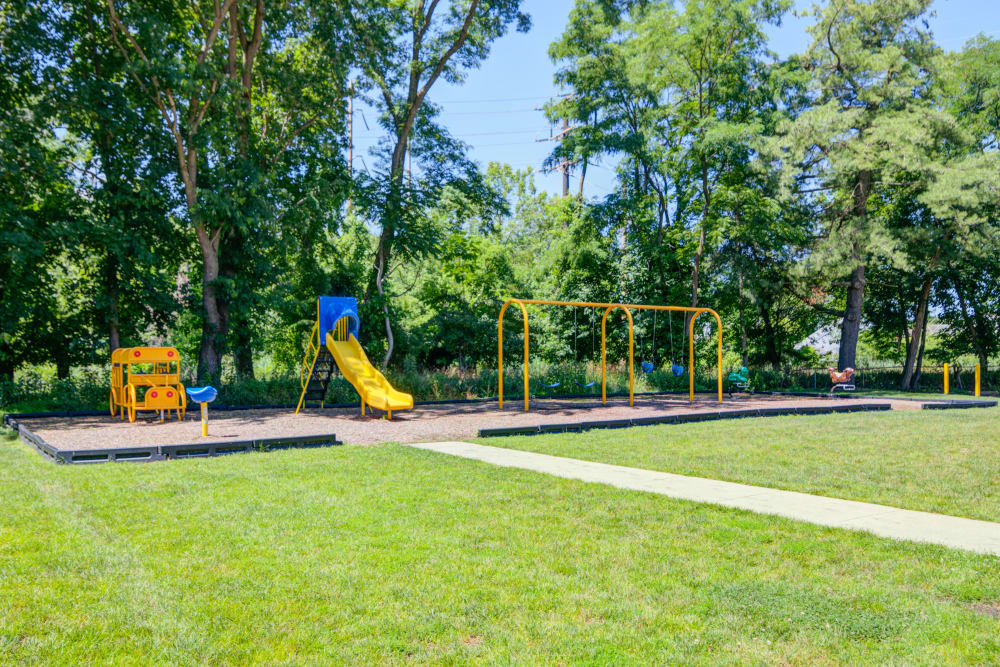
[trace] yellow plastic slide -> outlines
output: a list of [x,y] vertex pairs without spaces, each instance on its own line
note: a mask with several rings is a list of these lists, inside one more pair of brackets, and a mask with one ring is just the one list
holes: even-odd
[[390,419],[392,410],[413,409],[413,397],[392,387],[385,377],[370,363],[364,351],[352,333],[346,341],[335,341],[332,331],[326,335],[326,345],[333,356],[341,372],[358,392],[362,400],[362,411],[365,405],[386,411]]

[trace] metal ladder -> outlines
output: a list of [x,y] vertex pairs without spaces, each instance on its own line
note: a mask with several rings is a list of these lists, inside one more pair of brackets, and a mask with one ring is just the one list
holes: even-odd
[[336,363],[329,351],[318,339],[319,335],[318,323],[313,328],[300,373],[300,381],[302,392],[296,410],[296,414],[310,402],[318,403],[321,409],[324,405],[327,388],[330,382]]

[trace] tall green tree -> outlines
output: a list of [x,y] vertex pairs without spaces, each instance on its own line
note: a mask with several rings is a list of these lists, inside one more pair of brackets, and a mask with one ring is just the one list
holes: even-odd
[[810,107],[779,128],[774,147],[784,167],[784,182],[792,198],[812,199],[820,225],[811,249],[810,269],[836,282],[845,278],[846,298],[842,312],[838,366],[854,367],[862,320],[867,268],[874,252],[886,251],[891,242],[878,219],[870,215],[869,202],[875,189],[893,186],[897,174],[926,172],[940,136],[948,131],[948,123],[932,103],[931,89],[938,50],[923,22],[931,0],[845,0],[814,7],[804,14],[816,20],[808,30],[813,40],[806,52],[797,58],[810,77]]
[[48,344],[41,335],[51,314],[59,310],[56,290],[49,277],[58,271],[58,260],[62,257],[63,238],[71,233],[78,208],[73,196],[73,169],[75,149],[55,133],[56,109],[47,96],[48,85],[58,80],[53,64],[44,57],[56,51],[57,41],[49,29],[47,7],[31,2],[14,1],[6,4],[0,12],[0,126],[0,246],[4,255],[0,264],[0,380],[10,380],[21,363],[45,361]]
[[[217,377],[233,310],[241,306],[238,296],[256,290],[233,291],[241,262],[226,260],[225,250],[248,252],[275,232],[260,221],[281,216],[296,208],[296,200],[287,198],[288,176],[325,170],[320,163],[338,154],[320,149],[311,152],[316,159],[309,165],[292,164],[289,158],[302,143],[337,145],[336,129],[343,125],[341,110],[346,90],[346,66],[340,47],[342,13],[338,4],[269,5],[260,0],[249,6],[234,1],[196,2],[183,6],[106,0],[111,36],[135,85],[155,105],[170,136],[186,207],[187,221],[200,250],[201,270],[202,331],[198,371],[200,379]],[[244,345],[239,365],[247,373],[249,363]],[[260,263],[253,263],[244,275],[260,275]]]
[[59,36],[57,50],[46,57],[59,64],[59,83],[50,89],[60,123],[80,144],[79,167],[81,172],[75,183],[81,206],[81,218],[75,226],[74,242],[66,247],[81,269],[80,284],[93,329],[102,333],[110,352],[127,340],[138,342],[150,326],[165,330],[177,308],[175,296],[177,275],[181,260],[186,256],[183,245],[179,248],[172,210],[181,203],[167,183],[174,168],[170,158],[170,140],[151,101],[130,86],[124,60],[111,39],[105,9],[98,0],[91,0],[73,5],[70,12],[49,11],[53,32]]
[[[458,186],[479,174],[464,161],[464,149],[433,123],[434,112],[426,107],[429,91],[441,79],[455,84],[487,57],[491,44],[514,24],[523,32],[530,27],[529,17],[520,11],[521,0],[456,0],[443,4],[435,0],[380,0],[376,2],[353,2],[348,12],[351,29],[356,38],[357,62],[361,72],[359,88],[380,112],[386,135],[383,172],[368,188],[369,211],[380,228],[364,302],[377,301],[385,322],[386,346],[383,367],[392,359],[394,340],[386,282],[393,271],[395,252],[419,252],[430,245],[421,230],[428,230],[422,218],[420,201],[429,199],[446,184]],[[429,177],[414,190],[403,178],[408,153],[416,159],[417,167],[426,169]]]

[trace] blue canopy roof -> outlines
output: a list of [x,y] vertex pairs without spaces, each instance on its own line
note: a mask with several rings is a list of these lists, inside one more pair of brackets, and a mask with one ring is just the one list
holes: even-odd
[[349,317],[348,332],[357,338],[360,324],[357,312],[357,300],[353,297],[319,297],[318,311],[319,325],[319,338],[321,346],[326,340],[326,333],[334,329],[337,321],[344,317]]

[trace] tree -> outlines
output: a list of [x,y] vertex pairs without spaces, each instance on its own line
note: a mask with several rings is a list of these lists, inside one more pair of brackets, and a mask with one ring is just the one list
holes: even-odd
[[58,64],[59,79],[50,92],[62,125],[82,147],[77,166],[76,192],[82,204],[80,220],[75,224],[73,242],[64,244],[80,270],[77,289],[88,306],[90,324],[105,335],[109,353],[127,340],[139,341],[150,325],[164,331],[177,307],[174,293],[179,265],[183,256],[176,247],[176,230],[171,210],[180,204],[166,184],[172,169],[169,137],[164,131],[153,103],[129,86],[124,61],[110,38],[106,12],[97,0],[74,4],[70,13],[49,12],[59,44],[47,57]]
[[17,367],[27,361],[43,361],[47,345],[38,335],[49,314],[57,310],[55,291],[48,277],[61,253],[61,238],[71,230],[76,210],[71,175],[74,154],[73,147],[59,139],[54,130],[55,109],[45,95],[47,85],[55,75],[50,64],[41,55],[55,51],[56,41],[47,27],[47,8],[31,2],[14,2],[0,16],[0,128],[0,242],[4,254],[0,266],[0,380],[11,380]]
[[[782,0],[758,0],[691,2],[676,10],[672,3],[611,3],[583,0],[576,3],[566,31],[550,50],[551,57],[564,64],[556,80],[572,87],[572,94],[550,108],[550,117],[574,118],[582,124],[567,135],[548,160],[552,163],[604,154],[623,155],[618,174],[622,189],[604,203],[620,210],[620,244],[629,278],[628,294],[661,302],[698,304],[705,285],[705,261],[725,213],[716,198],[726,187],[743,179],[753,153],[751,149],[762,127],[760,114],[771,105],[764,82],[768,73],[765,25],[778,22],[790,4]],[[689,271],[686,298],[675,287],[678,278]]]
[[[364,299],[368,303],[377,296],[384,319],[387,342],[383,368],[390,362],[394,345],[386,280],[392,272],[394,253],[402,235],[410,242],[421,245],[420,235],[412,227],[421,217],[413,214],[421,195],[404,186],[404,165],[409,151],[415,158],[441,156],[441,147],[458,159],[462,153],[432,122],[433,115],[425,111],[427,96],[434,84],[441,78],[453,83],[461,81],[466,71],[479,65],[488,55],[491,43],[501,37],[515,21],[519,31],[526,31],[530,24],[527,16],[519,11],[520,0],[456,0],[441,7],[438,0],[405,2],[381,1],[352,3],[348,13],[358,52],[358,63],[362,73],[359,88],[382,114],[383,124],[389,135],[385,174],[380,183],[371,184],[368,202],[377,203],[373,210],[380,228],[373,264]],[[461,167],[468,177],[474,174]]]
[[773,146],[784,168],[784,184],[791,197],[811,199],[821,223],[811,247],[810,268],[817,275],[846,277],[846,303],[841,313],[841,334],[838,367],[854,367],[863,309],[867,267],[874,252],[889,250],[886,232],[869,213],[869,201],[876,188],[891,187],[897,174],[926,172],[937,141],[951,126],[933,106],[928,92],[938,51],[929,32],[919,24],[931,0],[844,0],[806,12],[817,20],[808,30],[814,39],[805,54],[799,57],[802,67],[811,74],[810,107],[780,127]]
[[[330,143],[328,119],[337,115],[339,101],[345,98],[345,66],[334,41],[339,40],[337,6],[267,5],[258,0],[251,10],[229,0],[211,3],[197,2],[187,6],[106,1],[111,37],[123,57],[132,80],[155,106],[173,140],[177,171],[182,183],[188,221],[200,249],[202,270],[201,291],[203,317],[198,372],[200,379],[218,377],[232,305],[238,298],[226,299],[226,284],[233,283],[238,263],[226,261],[225,248],[246,250],[271,232],[257,225],[263,218],[280,216],[297,205],[294,201],[272,198],[270,169],[277,168],[286,175],[296,174],[286,159],[290,148],[310,134]],[[261,55],[275,64],[270,71],[277,75],[295,72],[289,79],[261,77]],[[324,30],[309,32],[309,17],[318,16]],[[239,365],[247,372],[245,355]],[[231,186],[221,192],[211,186]],[[304,85],[293,93],[290,86]]]

